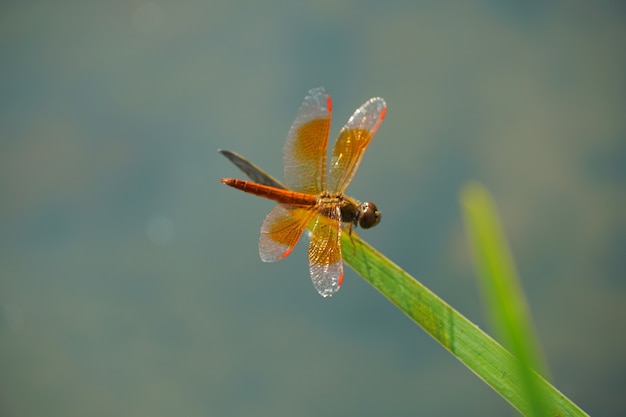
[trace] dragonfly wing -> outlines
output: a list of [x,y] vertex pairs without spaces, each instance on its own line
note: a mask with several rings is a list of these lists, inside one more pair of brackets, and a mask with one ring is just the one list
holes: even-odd
[[314,207],[300,208],[284,204],[279,204],[271,210],[265,219],[262,225],[259,243],[259,252],[261,260],[265,262],[274,262],[282,259],[289,255],[297,243],[315,213]]
[[332,192],[344,192],[352,180],[359,166],[365,151],[371,140],[375,135],[383,120],[386,112],[386,102],[381,98],[377,97],[369,100],[356,110],[347,123],[341,130],[334,146],[331,160],[330,169],[329,190]]
[[319,215],[316,220],[312,230],[311,239],[308,252],[310,273],[313,284],[316,289],[322,297],[327,297],[331,296],[338,291],[342,283],[344,273],[341,249],[341,214],[339,206],[329,209],[328,215]]
[[295,120],[290,128],[284,150],[284,181],[289,189],[300,192],[317,195],[326,189],[326,166],[328,140],[331,118],[332,105],[330,95],[320,86],[310,90],[305,98],[298,111]]
[[266,172],[242,156],[232,151],[224,149],[218,149],[219,152],[227,158],[251,179],[255,182],[277,188],[286,189],[286,187]]

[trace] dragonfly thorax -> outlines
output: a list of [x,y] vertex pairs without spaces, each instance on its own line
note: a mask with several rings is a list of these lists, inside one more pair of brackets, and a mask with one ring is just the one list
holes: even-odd
[[329,217],[334,217],[329,213],[336,208],[338,202],[341,214],[341,221],[345,223],[350,223],[365,229],[371,228],[379,223],[381,218],[381,214],[376,205],[372,202],[366,202],[362,203],[352,198],[339,193],[335,194],[323,193],[318,199],[318,204],[323,205],[322,213]]

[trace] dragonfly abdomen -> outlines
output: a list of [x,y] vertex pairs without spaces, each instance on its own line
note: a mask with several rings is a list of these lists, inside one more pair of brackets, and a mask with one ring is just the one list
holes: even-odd
[[276,201],[282,203],[297,205],[315,205],[317,202],[317,196],[273,187],[249,181],[230,178],[222,178],[221,182],[227,185],[245,192]]

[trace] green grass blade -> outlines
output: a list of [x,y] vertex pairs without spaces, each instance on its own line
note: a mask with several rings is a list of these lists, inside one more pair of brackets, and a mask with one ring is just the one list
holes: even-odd
[[462,192],[461,197],[468,237],[474,253],[477,276],[486,302],[488,314],[496,333],[505,346],[518,360],[517,376],[526,398],[531,416],[541,416],[545,400],[535,377],[533,368],[546,376],[545,366],[542,362],[537,340],[524,293],[521,286],[508,245],[503,233],[495,206],[487,190],[479,184],[473,183],[466,186]]
[[[518,367],[517,362],[510,353],[494,340],[415,279],[359,238],[355,232],[350,236],[346,232],[342,236],[344,261],[416,323],[525,416],[531,414],[524,396],[524,390],[512,375],[516,375]],[[583,411],[540,376],[532,374],[546,402],[545,416],[587,416]]]

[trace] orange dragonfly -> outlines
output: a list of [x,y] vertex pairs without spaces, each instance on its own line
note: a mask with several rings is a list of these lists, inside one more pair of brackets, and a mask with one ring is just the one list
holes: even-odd
[[308,253],[310,274],[314,286],[322,297],[330,297],[339,290],[344,276],[340,237],[345,226],[350,234],[354,225],[367,229],[379,223],[382,216],[373,202],[362,203],[344,194],[359,166],[365,151],[381,124],[386,112],[386,102],[381,98],[372,98],[357,109],[340,132],[332,152],[330,167],[327,172],[327,150],[332,108],[331,98],[324,88],[318,87],[310,90],[304,100],[289,131],[284,149],[284,185],[242,157],[229,151],[219,150],[256,182],[222,177],[221,182],[227,185],[252,194],[273,200],[279,203],[266,217],[262,225],[258,251],[263,262],[273,262],[283,259],[291,253],[306,228],[311,229]]

